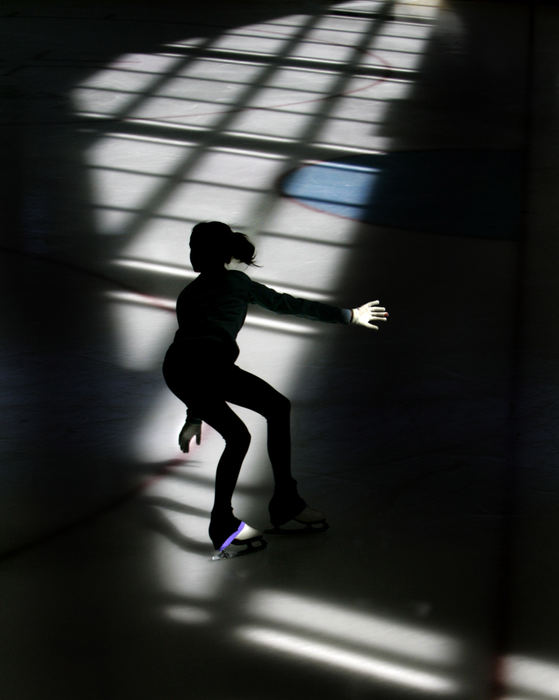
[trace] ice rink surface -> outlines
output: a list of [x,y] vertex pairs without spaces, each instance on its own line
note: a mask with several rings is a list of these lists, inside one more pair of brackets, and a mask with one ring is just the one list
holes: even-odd
[[[4,700],[211,700],[350,699],[549,700],[559,697],[557,534],[559,506],[556,423],[559,382],[557,244],[559,8],[551,2],[473,0],[209,1],[203,4],[5,0],[0,12],[1,50],[2,200],[1,289],[2,439],[0,443],[0,697]],[[202,444],[185,456],[176,445],[185,410],[162,383],[160,363],[175,330],[175,296],[195,275],[188,261],[188,231],[200,220],[222,220],[252,236],[259,258],[252,278],[291,294],[350,308],[378,298],[391,313],[380,333],[252,311],[239,338],[241,366],[263,377],[292,399],[294,468],[304,498],[327,513],[331,528],[325,534],[272,539],[263,554],[212,563],[207,528],[221,438],[204,425]],[[263,419],[240,409],[253,437],[234,500],[237,515],[264,529],[271,486]]]

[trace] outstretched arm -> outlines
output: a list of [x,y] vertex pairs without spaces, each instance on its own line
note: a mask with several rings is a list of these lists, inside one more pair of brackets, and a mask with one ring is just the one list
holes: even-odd
[[378,306],[379,300],[368,302],[367,303],[357,308],[351,309],[351,323],[379,331],[379,326],[374,324],[381,322],[386,322],[389,314],[386,311],[385,307]]
[[250,280],[250,301],[277,313],[293,315],[311,319],[333,323],[341,323],[361,325],[371,329],[378,330],[377,322],[385,322],[388,316],[385,307],[379,306],[379,300],[372,301],[353,309],[346,309],[315,301],[294,297],[288,294],[280,293],[273,289]]
[[323,322],[349,324],[351,317],[351,309],[343,309],[329,304],[297,297],[285,293],[281,293],[272,288],[250,280],[250,302],[256,304],[276,313],[291,315]]

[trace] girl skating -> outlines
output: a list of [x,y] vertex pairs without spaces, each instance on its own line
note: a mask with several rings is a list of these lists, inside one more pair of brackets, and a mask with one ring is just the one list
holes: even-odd
[[201,274],[179,294],[176,309],[179,328],[164,360],[163,373],[168,387],[187,407],[187,418],[179,437],[180,448],[187,452],[192,437],[200,442],[202,420],[213,427],[225,440],[225,448],[217,466],[215,484],[215,495],[208,532],[215,549],[214,558],[224,558],[261,549],[266,545],[261,533],[234,516],[231,503],[241,466],[250,444],[250,435],[245,425],[230,407],[229,403],[252,409],[267,419],[267,446],[274,479],[274,490],[269,506],[270,520],[275,531],[281,531],[290,522],[306,530],[327,528],[324,514],[308,507],[299,494],[291,469],[290,401],[261,379],[239,368],[235,363],[239,353],[236,337],[243,325],[249,304],[257,304],[271,311],[330,323],[355,324],[378,330],[377,322],[387,320],[387,312],[375,300],[355,309],[345,309],[280,293],[254,281],[243,272],[226,268],[233,261],[239,261],[249,266],[254,263],[255,248],[245,235],[220,222],[204,222],[194,226],[190,240],[190,258],[194,270]]

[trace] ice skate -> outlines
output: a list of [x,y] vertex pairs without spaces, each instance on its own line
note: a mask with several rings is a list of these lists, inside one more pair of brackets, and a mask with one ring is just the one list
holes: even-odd
[[212,554],[211,559],[213,561],[224,559],[228,559],[248,554],[255,553],[263,549],[267,546],[267,542],[263,537],[261,532],[241,521],[239,528],[228,537]]
[[272,521],[273,527],[265,532],[271,534],[307,534],[324,532],[329,526],[326,520],[326,516],[318,510],[305,506],[299,513],[283,522]]

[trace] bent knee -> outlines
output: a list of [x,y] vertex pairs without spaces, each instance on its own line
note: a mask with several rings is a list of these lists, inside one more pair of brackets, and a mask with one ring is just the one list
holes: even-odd
[[239,422],[234,428],[223,435],[227,445],[232,448],[236,448],[240,451],[247,451],[250,445],[251,439],[250,433],[244,423]]

